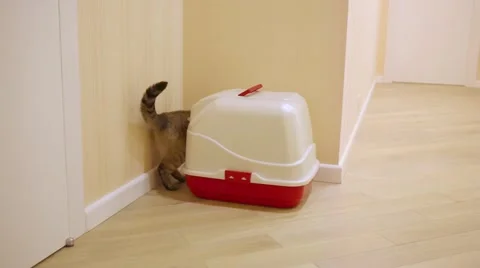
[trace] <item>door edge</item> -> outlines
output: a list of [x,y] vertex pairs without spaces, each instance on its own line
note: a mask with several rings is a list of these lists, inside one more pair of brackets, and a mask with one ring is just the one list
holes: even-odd
[[63,103],[64,111],[65,142],[66,150],[66,168],[68,211],[69,236],[72,238],[77,238],[86,232],[84,196],[83,161],[82,129],[81,112],[81,87],[79,65],[78,32],[77,7],[77,0],[58,0],[60,32],[60,38],[62,73]]

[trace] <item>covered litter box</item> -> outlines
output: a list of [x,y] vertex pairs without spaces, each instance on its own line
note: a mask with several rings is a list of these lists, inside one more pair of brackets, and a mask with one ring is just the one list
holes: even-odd
[[319,162],[316,158],[316,147],[313,142],[309,112],[305,99],[297,93],[285,92],[257,91],[263,85],[258,85],[246,90],[236,89],[226,90],[202,99],[192,107],[189,127],[187,137],[186,160],[183,167],[183,171],[187,179],[187,184],[193,194],[201,198],[256,205],[286,208],[297,206],[310,192],[311,182],[319,168]]

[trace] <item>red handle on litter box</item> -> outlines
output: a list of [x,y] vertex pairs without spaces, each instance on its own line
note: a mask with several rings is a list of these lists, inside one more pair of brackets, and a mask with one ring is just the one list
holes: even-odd
[[264,86],[262,84],[258,84],[258,85],[253,86],[247,89],[239,94],[237,95],[240,96],[245,96],[249,94],[257,91]]

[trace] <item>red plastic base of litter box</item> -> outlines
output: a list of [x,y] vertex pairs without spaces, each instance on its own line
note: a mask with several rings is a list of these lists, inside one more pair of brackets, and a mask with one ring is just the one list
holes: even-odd
[[196,176],[186,175],[187,184],[191,192],[197,197],[205,199],[215,200],[253,205],[281,208],[292,208],[298,206],[303,200],[307,198],[311,190],[311,182],[305,186],[291,187],[287,187],[271,185],[249,183],[240,183],[236,181],[222,180]]

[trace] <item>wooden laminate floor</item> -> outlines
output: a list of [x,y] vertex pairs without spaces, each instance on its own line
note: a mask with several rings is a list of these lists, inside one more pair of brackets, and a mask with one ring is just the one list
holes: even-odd
[[303,208],[292,211],[259,208],[197,200],[184,189],[179,193],[167,193],[163,191],[153,191],[135,202],[100,226],[78,239],[75,247],[62,250],[42,263],[37,267],[84,267],[121,268],[125,267],[230,268],[278,267],[287,268],[427,268],[479,268],[480,262],[480,90],[457,87],[395,84],[381,86],[376,89],[348,160],[344,183],[340,185],[315,183],[313,192]]

